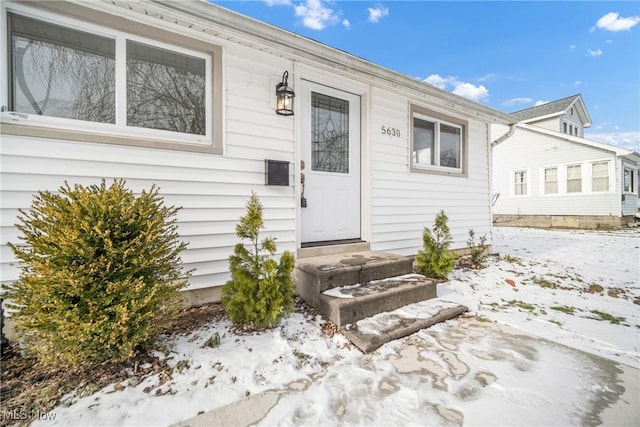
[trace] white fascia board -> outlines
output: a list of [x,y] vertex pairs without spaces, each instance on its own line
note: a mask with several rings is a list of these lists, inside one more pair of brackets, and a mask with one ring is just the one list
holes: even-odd
[[[212,35],[221,34],[223,38],[232,39],[236,36],[243,45],[249,45],[253,42],[273,49],[277,53],[295,62],[301,57],[352,73],[363,75],[370,81],[375,82],[435,98],[450,111],[457,111],[468,116],[491,123],[513,124],[517,120],[510,115],[451,93],[348,53],[294,33],[245,16],[203,0],[142,0],[132,5],[144,6],[145,12],[159,13],[168,24],[175,24],[187,29],[190,34],[194,25],[202,29],[202,33]],[[79,2],[85,6],[101,9],[110,13],[127,14],[122,16],[133,18],[127,2]],[[151,25],[158,23],[157,18],[145,20]]]
[[540,127],[519,122],[516,126],[523,129],[536,133],[542,134],[561,140],[569,141],[570,142],[583,145],[613,153],[617,156],[627,156],[637,154],[633,150],[625,149],[591,140],[559,132],[546,129]]
[[565,111],[561,111],[553,113],[542,116],[539,116],[524,120],[523,120],[518,123],[525,123],[523,124],[529,123],[536,122],[556,117],[561,116],[565,114]]
[[[570,105],[568,108],[572,107],[572,106],[576,107],[579,111],[578,113],[581,117],[584,129],[591,126],[591,118],[580,94]],[[579,106],[576,105],[579,104]]]

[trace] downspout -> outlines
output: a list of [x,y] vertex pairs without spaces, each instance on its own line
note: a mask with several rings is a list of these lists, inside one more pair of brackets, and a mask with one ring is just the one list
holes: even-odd
[[[491,217],[493,218],[493,211],[493,207],[497,201],[500,195],[499,193],[493,195],[493,148],[497,145],[503,142],[514,134],[517,126],[518,121],[509,125],[509,128],[507,132],[501,136],[491,143],[488,150],[489,166],[489,183],[490,207]],[[493,227],[493,220],[492,218],[491,224]],[[493,234],[493,230],[491,230],[491,234]],[[489,130],[491,125],[488,125]]]
[[516,129],[518,122],[509,125],[509,130],[503,135],[491,143],[491,148],[492,148],[501,143],[513,135]]

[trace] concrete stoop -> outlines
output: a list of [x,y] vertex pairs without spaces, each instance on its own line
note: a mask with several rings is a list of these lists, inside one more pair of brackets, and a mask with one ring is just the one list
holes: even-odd
[[420,275],[409,274],[338,288],[332,288],[322,293],[319,298],[319,309],[325,316],[340,328],[380,313],[392,311],[410,304],[436,297],[436,282]]
[[[413,257],[402,256],[383,252],[361,251],[299,259],[296,263],[295,276],[297,292],[308,304],[320,310],[324,317],[337,325],[354,344],[364,352],[373,351],[388,341],[402,337],[421,329],[456,316],[467,310],[465,306],[447,307],[424,318],[424,313],[418,312],[397,322],[397,311],[402,312],[403,308],[427,301],[437,297],[437,284],[432,280],[420,275],[413,274]],[[367,322],[379,316],[388,316],[390,312],[396,314],[392,321],[386,325],[380,324],[378,333],[356,325],[360,322]]]

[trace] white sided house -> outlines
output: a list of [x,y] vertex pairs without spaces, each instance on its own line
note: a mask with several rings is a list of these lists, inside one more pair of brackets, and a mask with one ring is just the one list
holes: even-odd
[[640,166],[640,154],[633,151],[593,141],[583,138],[583,129],[591,125],[590,118],[580,94],[512,114],[520,121],[510,129],[502,124],[492,125],[492,131],[498,138],[493,147],[492,184],[495,203],[493,209],[495,225],[580,228],[614,228],[635,223],[638,212],[638,173]]
[[[195,269],[185,296],[193,303],[219,299],[220,286],[229,279],[228,258],[237,242],[235,226],[253,189],[264,205],[265,234],[277,238],[278,251],[290,250],[304,258],[306,247],[356,243],[373,250],[413,256],[420,247],[423,227],[430,226],[440,209],[448,215],[455,248],[465,248],[468,230],[491,237],[490,173],[490,124],[511,124],[512,117],[317,42],[243,16],[203,1],[93,1],[3,1],[1,7],[0,56],[10,59],[1,66],[1,279],[4,286],[19,278],[19,270],[7,242],[20,242],[15,225],[19,208],[28,209],[37,190],[56,191],[65,182],[89,185],[120,177],[136,192],[157,184],[166,204],[179,206],[178,231],[189,247],[182,255],[186,268]],[[284,80],[296,96],[283,115],[276,113],[276,86]]]

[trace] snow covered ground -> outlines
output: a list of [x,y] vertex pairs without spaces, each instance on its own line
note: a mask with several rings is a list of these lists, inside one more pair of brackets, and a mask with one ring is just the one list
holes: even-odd
[[[230,332],[229,322],[215,323],[190,335],[165,339],[166,355],[175,368],[171,378],[150,377],[135,385],[128,382],[114,384],[80,400],[69,395],[67,403],[56,408],[36,425],[170,425],[216,409],[232,408],[233,419],[264,425],[574,425],[620,424],[639,425],[640,411],[637,407],[640,360],[640,306],[632,301],[640,299],[640,233],[635,230],[615,232],[553,231],[510,228],[495,228],[493,254],[483,270],[457,270],[438,289],[442,299],[466,304],[477,317],[458,318],[385,345],[372,354],[364,355],[339,334],[329,337],[321,332],[322,318],[296,312],[277,328],[258,335],[237,336]],[[214,349],[203,344],[217,332],[222,339]],[[202,418],[201,424],[225,424],[225,418]],[[623,419],[607,418],[621,407]]]
[[450,281],[441,285],[438,291],[439,297],[466,305],[477,315],[524,330],[529,333],[572,347],[640,368],[640,231],[636,229],[612,232],[543,230],[501,227],[494,229],[494,244],[491,252],[501,255],[499,259],[491,257],[488,269],[468,271],[456,270],[450,277]]

